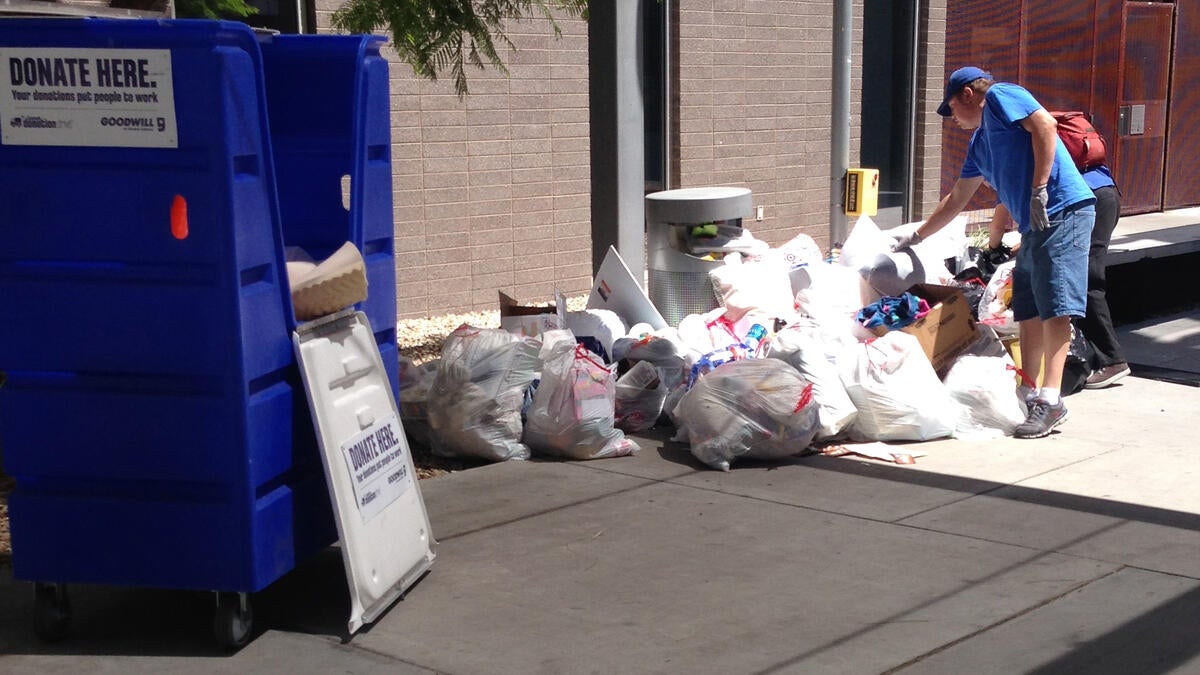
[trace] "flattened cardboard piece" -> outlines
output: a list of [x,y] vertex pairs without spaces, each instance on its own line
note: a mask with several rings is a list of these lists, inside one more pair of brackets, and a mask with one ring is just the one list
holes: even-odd
[[631,272],[615,248],[610,246],[594,279],[592,290],[586,305],[587,309],[605,309],[613,311],[625,321],[628,326],[644,323],[648,324],[655,330],[666,328],[668,324],[648,296],[642,286]]
[[521,305],[513,298],[502,292],[498,292],[501,329],[526,337],[536,337],[547,331],[565,328],[565,300],[559,292],[555,292],[555,306],[529,306]]
[[435,544],[409,448],[375,338],[365,313],[346,310],[328,317],[301,324],[293,334],[293,343],[313,420],[339,536],[350,595],[351,613],[347,624],[350,633],[375,620],[433,565]]

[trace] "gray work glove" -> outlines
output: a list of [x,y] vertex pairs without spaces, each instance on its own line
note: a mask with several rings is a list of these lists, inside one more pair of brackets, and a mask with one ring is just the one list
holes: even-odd
[[894,252],[920,243],[922,239],[918,232],[914,230],[913,232],[904,234],[893,234],[894,242],[891,249]]
[[1030,203],[1030,225],[1033,230],[1040,231],[1047,229],[1049,226],[1049,220],[1046,208],[1048,203],[1048,194],[1046,185],[1042,185],[1033,188]]

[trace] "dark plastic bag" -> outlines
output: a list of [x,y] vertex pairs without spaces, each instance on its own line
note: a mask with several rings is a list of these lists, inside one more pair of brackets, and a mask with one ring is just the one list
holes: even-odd
[[980,249],[974,262],[979,271],[984,282],[988,282],[999,266],[1012,259],[1014,255],[1011,249],[1002,245],[996,249],[988,248]]
[[1062,395],[1070,395],[1082,390],[1092,371],[1091,364],[1095,354],[1093,347],[1080,328],[1072,324],[1072,336],[1069,351],[1062,375],[1061,390]]
[[988,284],[976,266],[967,268],[955,275],[953,285],[959,288],[964,295],[973,318],[978,322],[979,316],[979,306]]

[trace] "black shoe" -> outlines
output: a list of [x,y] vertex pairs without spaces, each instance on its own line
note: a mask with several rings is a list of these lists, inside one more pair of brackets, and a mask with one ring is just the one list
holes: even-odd
[[1040,438],[1049,435],[1052,430],[1068,418],[1068,411],[1061,400],[1057,405],[1051,405],[1044,400],[1039,398],[1033,401],[1026,419],[1022,424],[1016,427],[1013,434],[1015,438]]

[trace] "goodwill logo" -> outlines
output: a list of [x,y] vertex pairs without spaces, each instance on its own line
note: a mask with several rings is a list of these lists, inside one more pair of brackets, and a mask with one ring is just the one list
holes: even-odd
[[16,145],[178,148],[170,50],[147,49],[0,48],[0,118],[9,122],[0,125],[0,144]]

